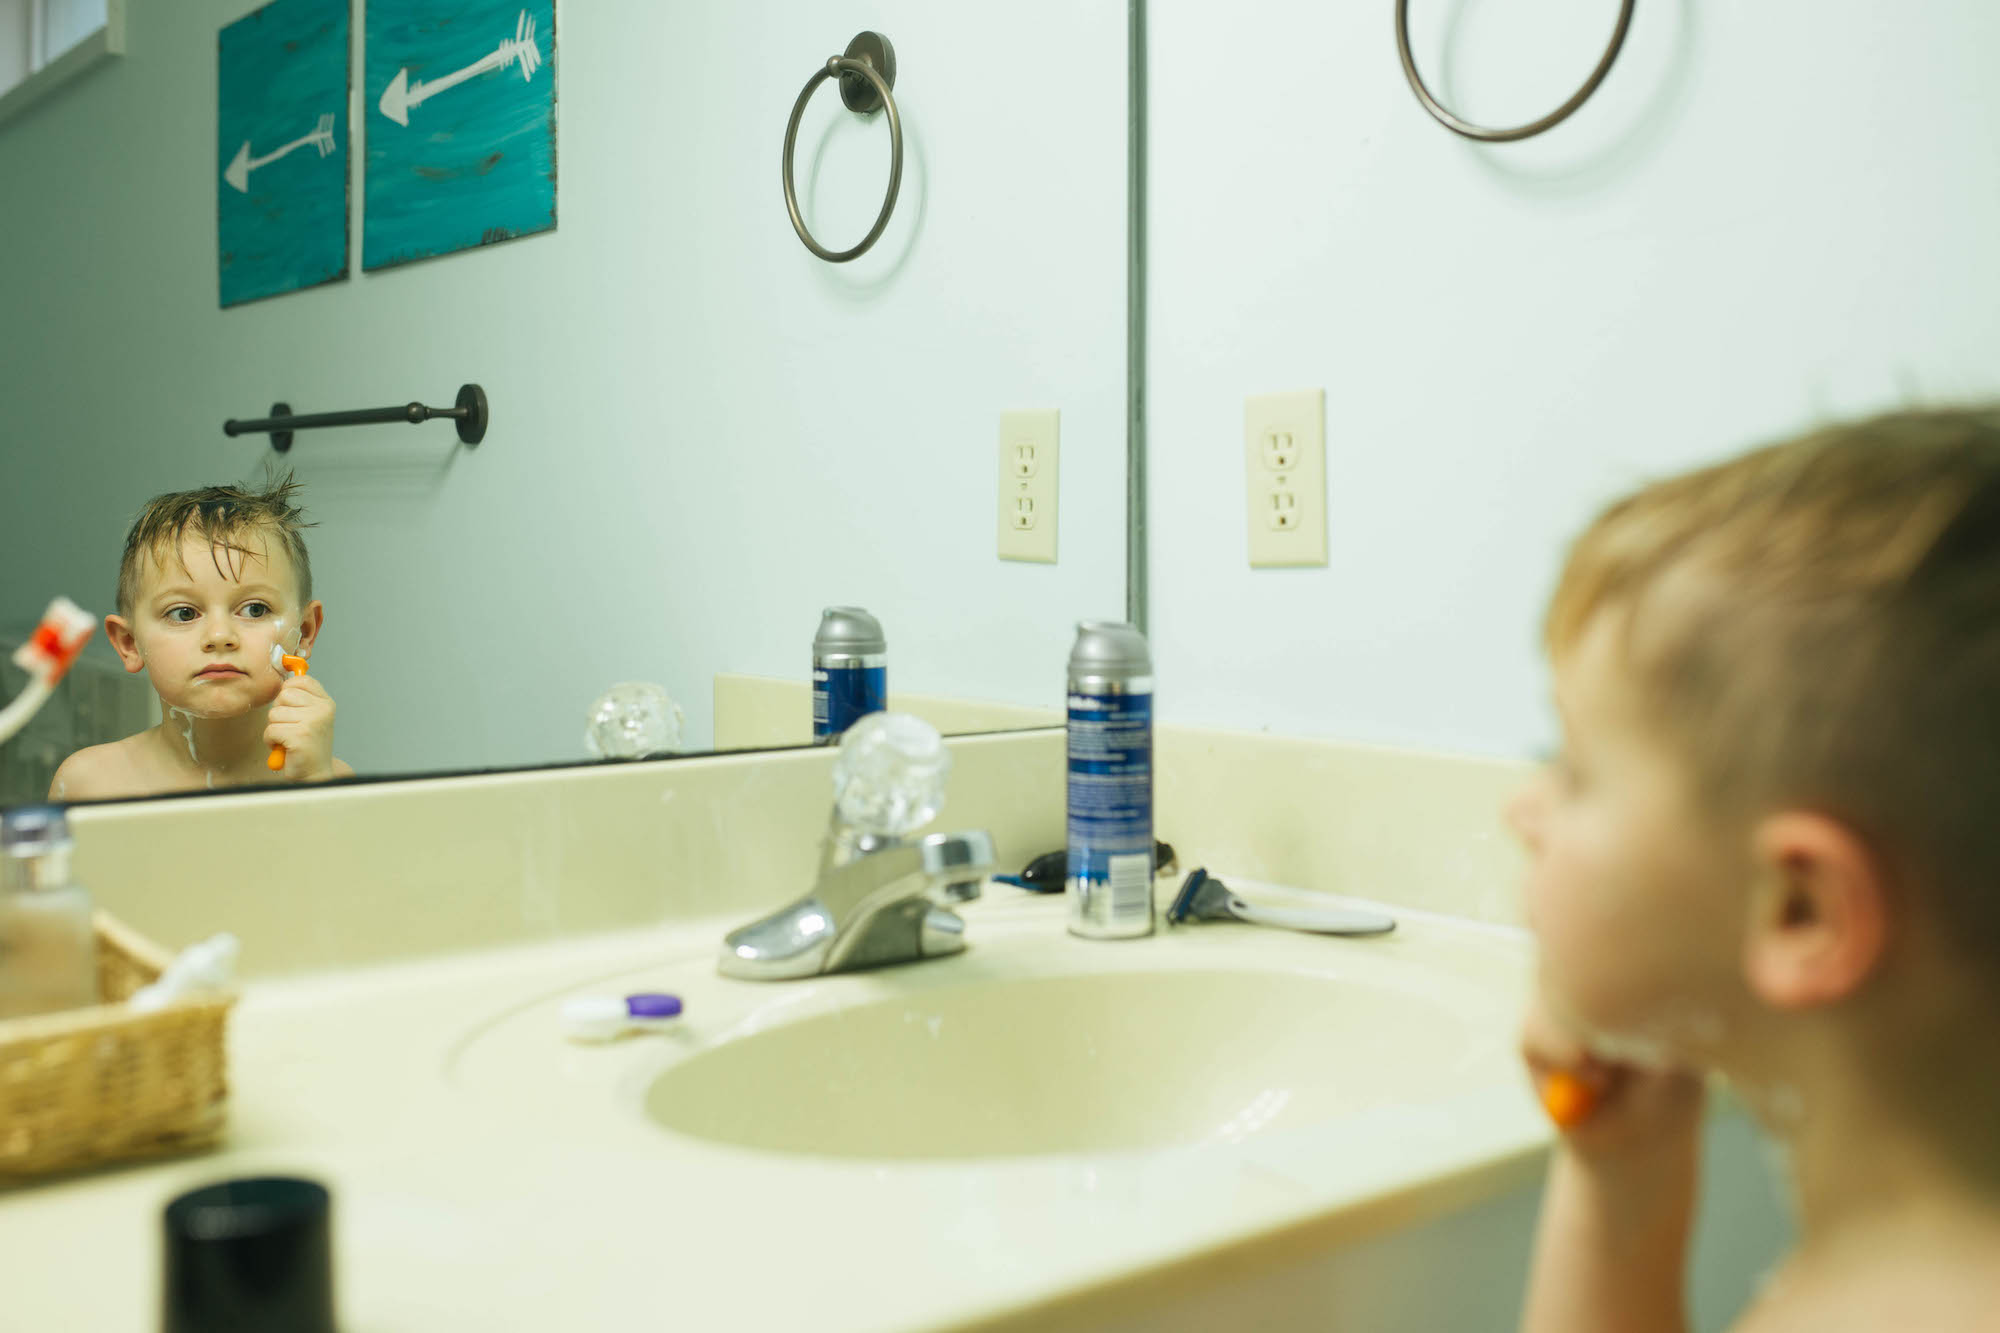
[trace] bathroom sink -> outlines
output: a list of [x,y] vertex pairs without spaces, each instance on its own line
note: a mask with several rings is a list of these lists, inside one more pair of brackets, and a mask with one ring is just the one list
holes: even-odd
[[1372,976],[1302,968],[1216,967],[1195,958],[1176,966],[968,980],[820,1010],[710,1044],[653,1075],[643,1091],[644,1115],[658,1126],[700,1140],[769,1152],[883,1160],[961,1159],[1133,1151],[1232,1141],[1443,1094],[1496,1057],[1490,1018],[1470,996],[1383,970]]
[[[568,979],[544,991],[518,991],[467,1025],[444,1059],[447,1079],[467,1095],[463,1111],[626,1158],[739,1172],[788,1171],[814,1159],[836,1168],[949,1168],[1002,1182],[1088,1160],[1196,1154],[1213,1167],[1247,1152],[1267,1162],[1312,1161],[1313,1179],[1390,1167],[1427,1143],[1455,1153],[1482,1134],[1536,1130],[1541,1123],[1518,1067],[1516,1022],[1532,976],[1532,955],[1516,934],[1406,918],[1392,936],[1355,941],[1229,924],[1167,928],[1146,939],[1111,944],[1069,936],[1059,897],[996,898],[967,905],[969,950],[911,965],[781,982],[737,980],[716,971],[717,926],[625,943],[550,970]],[[601,1045],[568,1042],[560,1015],[570,997],[656,991],[680,996],[684,1014],[668,1028]]]

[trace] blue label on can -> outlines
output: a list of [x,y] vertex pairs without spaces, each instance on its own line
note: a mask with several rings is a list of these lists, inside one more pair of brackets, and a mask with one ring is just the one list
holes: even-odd
[[813,674],[813,734],[816,742],[823,743],[838,737],[865,714],[886,710],[886,667],[815,667]]
[[1067,811],[1069,888],[1080,897],[1078,907],[1097,924],[1112,925],[1141,920],[1151,925],[1153,875],[1152,698],[1151,693],[1105,694],[1071,693],[1068,698],[1068,770]]

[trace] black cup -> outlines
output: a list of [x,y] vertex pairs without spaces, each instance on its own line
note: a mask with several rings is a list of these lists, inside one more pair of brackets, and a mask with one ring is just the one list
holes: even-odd
[[229,1180],[190,1191],[171,1200],[164,1211],[165,1257],[161,1326],[164,1333],[221,1333],[225,1330],[264,1333],[335,1333],[331,1254],[330,1195],[323,1185],[301,1178],[259,1177]]

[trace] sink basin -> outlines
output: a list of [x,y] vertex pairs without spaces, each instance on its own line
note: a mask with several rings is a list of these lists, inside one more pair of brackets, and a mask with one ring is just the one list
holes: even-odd
[[[374,1068],[376,1085],[401,1087],[420,1052],[436,1051],[449,1093],[418,1104],[350,1088],[323,1133],[345,1135],[368,1160],[341,1171],[380,1261],[407,1267],[415,1290],[458,1255],[467,1224],[532,1239],[489,1274],[486,1308],[521,1299],[553,1261],[573,1278],[564,1291],[601,1298],[562,1327],[654,1325],[711,1328],[1019,1329],[1308,1327],[1334,1320],[1372,1328],[1371,1314],[1408,1305],[1407,1283],[1377,1282],[1352,1302],[1353,1273],[1442,1271],[1426,1249],[1334,1250],[1490,1201],[1475,1229],[1414,1230],[1504,1246],[1529,1206],[1551,1132],[1519,1068],[1516,1022],[1532,987],[1534,958],[1524,934],[1412,913],[1387,937],[1354,941],[1217,922],[1111,944],[1068,935],[1062,897],[991,891],[965,908],[971,945],[963,954],[897,967],[781,982],[731,979],[714,962],[732,916],[464,960],[462,981],[417,992],[370,982],[372,1025],[425,1024]],[[674,1024],[600,1044],[569,1041],[563,1010],[576,995],[678,994],[685,1008]],[[289,1026],[330,1012],[314,990],[295,1005],[262,1009],[266,1056],[314,1065]],[[1473,1328],[1462,1303],[1450,1317],[1406,1319],[1399,1327]],[[423,1325],[428,1306],[384,1314],[379,1326]],[[238,1142],[268,1128],[244,1116]]]
[[1298,971],[1176,967],[963,982],[855,1003],[719,1041],[660,1071],[644,1088],[644,1114],[657,1125],[698,1139],[768,1152],[869,1159],[957,1159],[1135,1151],[1236,1140],[1445,1092],[1494,1055],[1493,1041],[1462,995],[1387,978]]

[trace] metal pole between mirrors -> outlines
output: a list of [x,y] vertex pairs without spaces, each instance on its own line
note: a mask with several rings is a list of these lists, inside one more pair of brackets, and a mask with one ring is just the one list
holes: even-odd
[[293,414],[288,403],[274,403],[267,418],[247,420],[229,419],[223,423],[223,432],[230,437],[254,433],[268,433],[273,449],[281,453],[290,450],[295,430],[399,422],[418,424],[434,419],[453,419],[461,442],[472,447],[482,441],[491,420],[486,395],[479,384],[461,385],[452,408],[434,408],[415,401],[403,405],[299,415]]

